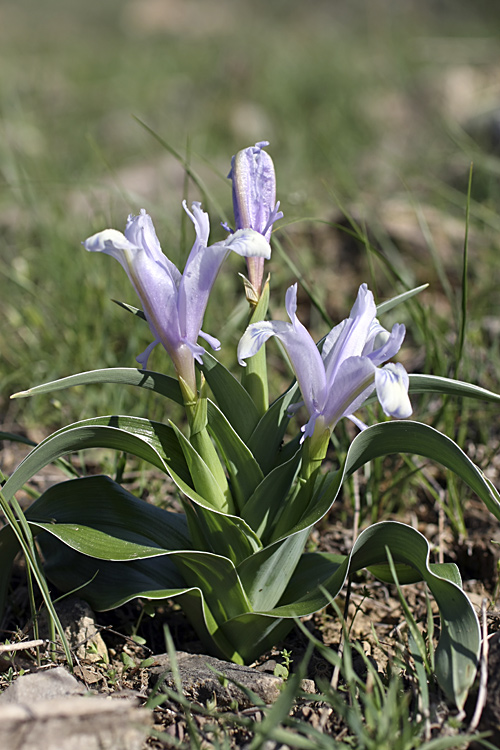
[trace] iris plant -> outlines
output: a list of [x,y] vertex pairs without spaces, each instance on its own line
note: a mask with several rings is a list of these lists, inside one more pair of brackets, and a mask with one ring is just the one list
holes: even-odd
[[402,364],[390,363],[380,367],[399,351],[405,335],[405,325],[395,324],[390,333],[380,325],[376,317],[376,308],[372,292],[363,283],[359,289],[357,298],[348,318],[332,329],[325,339],[320,353],[313,339],[297,317],[297,284],[288,289],[286,295],[286,309],[291,322],[275,321],[262,321],[250,325],[242,336],[238,348],[238,361],[244,366],[246,359],[253,356],[271,336],[276,336],[283,344],[292,364],[310,419],[303,428],[302,442],[316,432],[318,436],[331,431],[342,417],[349,417],[359,426],[364,426],[353,416],[375,389],[385,415],[401,418],[409,417],[412,411],[408,395],[408,376]]
[[[231,168],[228,176],[232,181],[233,206],[236,230],[251,229],[261,233],[269,243],[274,222],[283,216],[276,201],[276,181],[273,161],[263,147],[270,145],[267,141],[257,142],[254,147],[245,148],[232,157]],[[247,264],[250,286],[247,292],[248,299],[254,304],[258,301],[262,287],[264,260],[264,256],[255,256],[247,258]]]
[[198,343],[198,337],[204,338],[214,350],[220,349],[220,341],[201,330],[202,323],[210,292],[223,262],[231,250],[244,257],[255,256],[262,259],[270,257],[270,247],[267,239],[260,233],[249,227],[243,227],[228,236],[226,240],[208,246],[210,226],[208,214],[202,210],[200,202],[193,202],[191,212],[184,201],[183,206],[195,226],[196,238],[182,274],[177,268],[163,253],[150,216],[142,208],[138,216],[129,215],[124,234],[114,229],[107,229],[91,236],[83,244],[88,251],[105,253],[115,258],[125,270],[142,304],[144,313],[154,337],[154,341],[136,359],[145,369],[150,353],[156,344],[161,343],[172,359],[182,387],[188,400],[194,398],[196,387],[194,359],[201,363],[204,350]]
[[[345,416],[364,428],[354,414],[375,391],[386,415],[406,419],[412,411],[408,395],[409,378],[414,390],[475,397],[500,403],[500,396],[469,384],[440,377],[407,375],[401,364],[388,363],[400,350],[406,327],[396,324],[389,333],[378,323],[373,295],[363,283],[349,317],[330,331],[319,349],[297,316],[297,284],[285,293],[289,322],[266,320],[269,284],[262,285],[264,258],[269,258],[272,224],[281,214],[275,199],[275,170],[262,142],[237,153],[231,165],[236,229],[224,241],[208,246],[210,221],[198,202],[185,209],[195,225],[196,238],[182,274],[163,253],[147,211],[129,217],[124,234],[110,228],[84,241],[86,250],[109,254],[122,264],[139,297],[154,340],[138,359],[145,368],[151,349],[160,342],[173,360],[178,380],[162,373],[140,372],[134,367],[100,369],[75,375],[15,394],[23,397],[77,385],[112,383],[150,389],[160,397],[184,404],[188,424],[162,423],[144,417],[112,415],[86,419],[58,431],[35,447],[3,485],[0,504],[9,522],[0,529],[0,617],[7,598],[10,568],[21,544],[31,565],[38,563],[25,531],[38,536],[49,579],[62,591],[77,591],[99,610],[114,608],[134,598],[161,601],[176,596],[208,650],[238,663],[251,662],[282,640],[298,617],[308,616],[330,603],[356,571],[367,566],[386,583],[393,580],[392,564],[401,583],[425,580],[440,609],[442,636],[433,653],[437,679],[448,697],[462,708],[475,675],[480,647],[479,625],[473,607],[461,589],[459,572],[452,563],[432,564],[428,542],[414,528],[392,521],[373,524],[360,533],[348,555],[305,550],[312,527],[328,514],[344,482],[367,461],[398,451],[435,459],[464,479],[500,520],[500,495],[493,485],[449,437],[420,422],[385,421],[362,430],[345,449],[339,469],[323,471],[322,463],[334,426]],[[49,487],[31,506],[21,529],[15,495],[44,466],[76,450],[105,447],[145,460],[168,477],[168,496],[173,481],[183,510],[141,500],[108,476],[84,476]],[[204,356],[199,336],[217,350],[220,341],[201,331],[207,300],[222,262],[231,250],[250,259],[246,294],[252,305],[248,326],[239,343],[238,360],[247,366],[240,381],[214,357],[202,367],[206,385],[197,392],[194,363]],[[264,342],[274,335],[282,342],[291,360],[309,417],[300,441],[285,438],[289,424],[287,406],[294,401],[295,389],[287,390],[269,407]],[[35,573],[47,606],[62,634],[42,573]],[[407,300],[422,288],[399,294],[395,305]]]

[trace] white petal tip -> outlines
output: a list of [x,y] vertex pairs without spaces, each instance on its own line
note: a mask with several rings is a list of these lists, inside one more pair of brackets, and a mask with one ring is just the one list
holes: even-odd
[[251,229],[246,228],[238,230],[229,236],[225,242],[226,247],[243,257],[262,257],[268,260],[271,256],[271,247],[263,235],[256,231]]

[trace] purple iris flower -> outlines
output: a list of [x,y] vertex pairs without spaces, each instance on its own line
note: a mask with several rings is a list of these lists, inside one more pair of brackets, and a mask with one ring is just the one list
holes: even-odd
[[115,229],[107,229],[88,238],[83,244],[88,251],[102,252],[115,258],[122,265],[141,301],[145,315],[155,339],[136,360],[145,368],[152,349],[158,342],[163,345],[172,359],[177,372],[194,394],[196,390],[194,359],[201,363],[204,350],[197,342],[199,335],[215,349],[220,349],[220,342],[215,338],[201,331],[201,327],[210,292],[222,264],[231,250],[244,257],[254,256],[270,257],[270,246],[266,239],[259,233],[250,229],[243,229],[230,234],[226,240],[207,246],[210,228],[208,214],[203,211],[199,202],[193,202],[191,212],[184,201],[183,206],[195,226],[196,238],[182,274],[162,251],[150,216],[142,209],[138,216],[129,215],[124,235]]
[[[232,159],[230,172],[228,176],[232,181],[233,206],[236,230],[250,228],[262,234],[269,243],[274,222],[282,217],[283,213],[279,209],[279,202],[276,203],[276,182],[274,166],[271,156],[262,148],[270,144],[266,141],[262,141],[237,153]],[[247,261],[249,280],[255,291],[257,301],[260,295],[262,284],[264,264],[264,257],[249,257]]]
[[314,433],[316,422],[320,421],[322,429],[332,429],[342,417],[349,417],[359,426],[363,425],[353,416],[375,389],[385,415],[401,418],[410,417],[412,410],[408,395],[408,376],[402,364],[390,363],[380,367],[399,351],[405,335],[405,325],[395,324],[390,333],[378,323],[373,295],[365,283],[360,286],[356,300],[349,317],[333,328],[325,338],[321,354],[309,333],[296,317],[297,301],[297,284],[286,292],[286,309],[291,322],[265,321],[251,324],[241,338],[238,348],[238,361],[245,366],[244,360],[254,355],[266,340],[275,335],[282,343],[291,361],[310,418],[303,430],[302,441]]

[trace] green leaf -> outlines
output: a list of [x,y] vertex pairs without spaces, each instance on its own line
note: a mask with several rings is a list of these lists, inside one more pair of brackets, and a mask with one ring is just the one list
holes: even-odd
[[475,675],[480,646],[480,632],[477,617],[468,598],[456,583],[435,574],[429,563],[430,548],[426,539],[415,529],[400,523],[390,521],[373,525],[361,533],[348,557],[311,553],[303,555],[295,573],[291,579],[279,605],[267,614],[284,617],[303,616],[318,610],[328,603],[328,598],[321,592],[325,590],[334,598],[338,595],[347,577],[357,570],[367,567],[378,571],[380,565],[387,565],[385,547],[389,548],[395,563],[398,576],[407,568],[412,568],[420,580],[426,582],[438,605],[441,619],[441,635],[436,651],[436,674],[440,684],[447,696],[462,708]]
[[296,450],[295,455],[288,461],[278,466],[265,476],[243,507],[242,516],[245,520],[254,530],[263,543],[267,543],[276,520],[283,508],[300,464],[301,452]]
[[[215,510],[207,504],[206,500],[182,480],[171,468],[169,473],[179,490],[193,502],[188,519],[197,524],[199,531],[198,539],[205,539],[212,551],[225,555],[232,563],[237,564],[262,547],[259,539],[247,523],[240,517],[223,513]],[[190,535],[194,538],[192,530]]]
[[223,456],[230,476],[233,495],[237,506],[240,510],[262,480],[263,474],[253,455],[222,413],[213,403],[209,403],[209,429],[215,440]]
[[148,558],[168,554],[167,550],[161,548],[142,545],[87,526],[71,524],[47,523],[31,521],[30,525],[51,534],[68,546],[81,553],[100,560],[117,561],[125,561]]
[[93,447],[109,448],[126,452],[144,459],[167,473],[169,464],[175,465],[179,475],[189,481],[190,475],[182,452],[172,429],[162,424],[131,417],[108,416],[86,420],[66,427],[50,436],[36,447],[20,464],[4,486],[4,495],[8,501],[29,479],[46,465],[67,453]]
[[243,586],[252,604],[253,610],[266,611],[275,607],[287,586],[297,566],[309,534],[309,528],[267,547],[244,560],[237,568]]
[[[97,475],[59,483],[47,489],[27,510],[26,515],[28,521],[49,524],[69,524],[90,527],[125,540],[168,550],[192,549],[185,515],[160,508],[137,498],[107,476]],[[101,559],[113,559],[105,556]]]
[[132,368],[106,368],[80,373],[33,387],[27,390],[13,394],[10,398],[20,398],[43,394],[70,387],[85,385],[106,383],[138,386],[165,396],[179,404],[183,404],[182,396],[179,385],[176,379],[160,373]]
[[251,397],[245,389],[231,373],[208,352],[204,352],[203,359],[202,371],[214,395],[218,405],[234,429],[245,443],[259,420],[259,413]]
[[345,467],[346,473],[351,474],[363,464],[376,457],[393,453],[408,453],[427,457],[445,466],[463,479],[485,504],[495,517],[500,521],[500,495],[483,473],[466,455],[453,440],[428,425],[411,421],[394,421],[375,425],[366,429],[356,437],[349,449]]
[[500,402],[500,395],[476,385],[469,383],[438,376],[418,374],[409,374],[409,393],[428,393],[457,396],[460,397],[468,397],[491,402]]
[[498,520],[500,520],[500,495],[489,479],[481,471],[465,454],[454,441],[428,425],[408,420],[385,422],[367,428],[357,435],[350,445],[342,469],[336,472],[330,472],[318,487],[308,509],[298,523],[294,524],[283,536],[295,533],[318,522],[328,511],[336,498],[344,479],[372,459],[395,453],[407,453],[427,457],[451,470],[466,482]]
[[204,500],[204,504],[213,509],[224,513],[233,511],[234,510],[231,498],[228,493],[224,493],[211,470],[191,444],[188,438],[172,423],[170,423],[172,429],[175,433],[182,450],[192,478],[194,486],[197,492]]
[[[63,544],[50,534],[41,533],[39,537],[43,553],[47,560],[46,571],[49,578],[63,591],[81,587],[80,593],[96,611],[113,609],[137,597],[154,600],[177,598],[204,643],[223,658],[243,663],[242,657],[227,638],[217,619],[249,610],[249,605],[234,568],[227,559],[207,553],[186,553],[125,562],[112,562],[97,560],[79,553]],[[186,585],[180,572],[181,568],[190,575],[190,584]],[[224,602],[221,601],[220,591],[225,593]]]
[[289,389],[272,404],[256,426],[247,442],[248,446],[265,475],[279,462],[279,453],[289,420],[288,411],[290,406],[300,400],[300,390],[295,382]]
[[378,305],[377,306],[377,317],[379,317],[387,312],[391,310],[398,305],[403,303],[412,297],[418,294],[427,288],[428,288],[429,284],[427,283],[413,289],[407,291],[397,296]]

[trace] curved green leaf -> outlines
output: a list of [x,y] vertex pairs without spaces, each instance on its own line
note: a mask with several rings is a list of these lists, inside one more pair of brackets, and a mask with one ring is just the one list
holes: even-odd
[[132,542],[163,548],[167,550],[192,549],[192,544],[184,514],[178,513],[163,509],[137,498],[107,476],[95,475],[59,483],[47,489],[26,511],[26,518],[33,522],[53,524],[69,524],[87,526]]
[[31,526],[51,534],[68,546],[77,551],[99,560],[118,561],[126,561],[149,558],[168,554],[168,550],[157,547],[152,547],[140,544],[134,541],[130,541],[91,527],[73,524],[47,523],[31,521]]
[[474,398],[480,400],[492,402],[500,402],[500,395],[479,386],[465,382],[438,376],[419,374],[409,374],[409,393],[429,393]]
[[317,523],[330,509],[337,496],[344,479],[372,459],[394,453],[407,453],[427,457],[451,470],[467,483],[496,518],[500,520],[500,495],[491,482],[473,462],[465,454],[454,441],[428,425],[408,420],[409,421],[393,421],[372,425],[358,434],[349,447],[343,466],[338,472],[330,472],[319,486],[308,509],[299,522],[293,525],[282,537],[298,532]]
[[21,398],[48,393],[70,387],[102,383],[132,385],[151,390],[172,400],[179,404],[183,404],[182,394],[177,380],[169,376],[151,371],[132,368],[107,368],[83,372],[33,387],[12,395],[11,398]]
[[371,459],[392,453],[409,453],[426,457],[441,464],[462,478],[484,503],[497,519],[500,520],[500,495],[483,473],[466,455],[454,441],[428,425],[411,421],[393,421],[371,426],[357,436],[351,445],[345,462],[345,473],[350,474]]
[[168,473],[168,464],[174,463],[180,475],[189,480],[189,473],[182,452],[172,429],[162,424],[131,417],[110,416],[85,420],[58,431],[39,444],[21,463],[6,483],[3,490],[5,498],[9,501],[13,496],[29,479],[46,465],[68,453],[94,447],[109,448],[126,452],[148,461],[162,470]]
[[396,565],[398,576],[409,567],[416,573],[410,580],[422,580],[426,582],[438,605],[441,619],[441,635],[435,654],[436,672],[440,685],[449,698],[455,701],[459,708],[463,707],[467,693],[474,679],[480,647],[480,631],[477,617],[468,598],[455,582],[436,574],[436,567],[429,564],[430,547],[425,537],[413,528],[396,522],[389,521],[373,525],[361,533],[348,557],[310,553],[303,556],[283,595],[281,604],[266,614],[282,617],[304,616],[324,607],[329,601],[323,593],[324,589],[334,598],[338,595],[348,576],[362,568],[380,570],[379,566],[387,564],[385,548],[388,547]]

